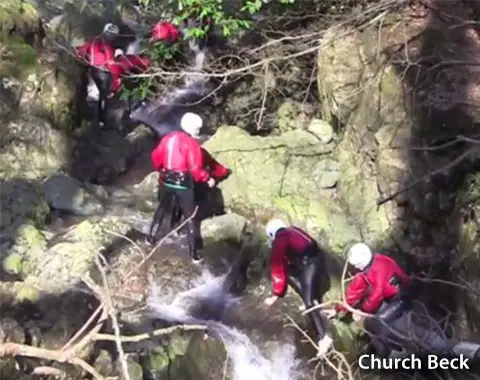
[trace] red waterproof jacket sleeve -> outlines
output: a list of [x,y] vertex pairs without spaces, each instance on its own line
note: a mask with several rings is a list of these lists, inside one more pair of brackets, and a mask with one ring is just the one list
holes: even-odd
[[117,61],[121,66],[124,74],[125,73],[137,71],[144,71],[148,69],[151,65],[151,60],[147,57],[136,55],[123,55],[118,58],[117,57]]
[[[358,303],[362,300],[368,290],[368,283],[366,277],[363,273],[360,273],[355,276],[351,282],[348,287],[345,295],[345,299],[346,303],[352,307],[358,307]],[[338,305],[336,309],[339,312],[349,312],[343,305]]]
[[213,158],[213,157],[207,150],[202,147],[203,158],[205,167],[208,167],[210,174],[213,177],[217,180],[220,180],[224,178],[229,174],[229,170]]
[[286,291],[287,285],[287,255],[286,257],[287,249],[287,245],[285,239],[281,237],[277,237],[273,243],[272,250],[270,258],[270,264],[271,278],[273,290],[273,294],[282,297]]
[[196,182],[206,182],[209,180],[210,176],[209,172],[204,168],[204,164],[202,148],[193,138],[189,138],[188,145],[186,148],[188,149],[187,156],[188,163],[190,172],[192,176]]
[[363,301],[361,309],[366,313],[370,313],[371,314],[375,313],[383,301],[384,299],[384,290],[383,285],[387,283],[389,279],[389,273],[385,270],[378,270],[373,272],[374,280],[370,287],[370,292],[367,298]]
[[165,138],[161,140],[161,141],[153,151],[151,154],[151,159],[153,166],[156,171],[160,171],[164,166],[163,160],[164,154],[163,155],[164,145],[164,141],[167,139]]
[[84,58],[84,56],[88,54],[88,50],[91,48],[92,42],[90,41],[80,46],[75,48],[77,56],[83,58]]

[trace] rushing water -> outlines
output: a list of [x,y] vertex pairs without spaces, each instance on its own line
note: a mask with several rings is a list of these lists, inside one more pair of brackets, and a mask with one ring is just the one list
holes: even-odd
[[296,347],[291,344],[284,344],[275,352],[271,353],[270,359],[256,346],[246,334],[239,330],[223,323],[221,319],[224,312],[236,306],[242,299],[231,296],[226,290],[225,284],[228,274],[215,277],[205,270],[195,282],[193,288],[177,294],[170,303],[167,295],[161,293],[163,289],[153,288],[148,304],[156,317],[170,322],[188,324],[203,324],[223,342],[229,358],[232,364],[231,369],[231,379],[236,380],[296,380],[299,376],[299,361],[296,357]]

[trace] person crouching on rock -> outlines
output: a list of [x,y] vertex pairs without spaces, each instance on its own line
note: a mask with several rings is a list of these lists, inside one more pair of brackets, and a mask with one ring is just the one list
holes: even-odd
[[[353,278],[346,291],[345,300],[350,307],[360,309],[363,313],[374,314],[379,323],[373,325],[374,319],[368,318],[368,324],[374,326],[375,332],[371,339],[372,344],[379,354],[388,350],[388,344],[379,338],[383,336],[388,336],[388,324],[400,316],[407,310],[410,298],[410,278],[393,258],[379,253],[373,254],[369,246],[363,243],[356,243],[350,250],[348,256],[348,263],[360,271]],[[325,311],[331,319],[338,314],[350,312],[341,304],[334,309]],[[363,318],[358,313],[353,313],[353,319],[360,322]]]
[[203,245],[200,233],[200,223],[198,217],[192,217],[196,209],[196,203],[194,189],[195,183],[205,183],[209,188],[213,188],[216,184],[214,177],[205,169],[204,152],[196,140],[203,125],[203,120],[199,115],[189,112],[184,114],[180,122],[182,131],[173,131],[165,136],[151,154],[154,169],[160,172],[158,196],[159,204],[153,218],[147,240],[150,245],[155,243],[157,231],[160,226],[165,215],[173,204],[178,204],[184,217],[189,219],[187,226],[187,239],[189,252],[193,262],[199,262],[203,259],[199,251]]
[[[322,302],[323,295],[329,290],[330,280],[326,267],[326,259],[325,254],[314,239],[298,227],[288,226],[281,220],[273,219],[266,225],[266,233],[271,244],[270,266],[273,295],[265,300],[265,305],[270,306],[284,295],[289,285],[299,294],[303,301],[306,310]],[[318,340],[318,356],[324,355],[329,349],[334,341],[327,333],[327,321],[318,309],[308,313],[311,322],[316,331]]]

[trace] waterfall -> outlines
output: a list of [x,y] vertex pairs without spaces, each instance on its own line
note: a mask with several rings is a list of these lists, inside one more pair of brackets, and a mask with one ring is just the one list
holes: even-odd
[[149,307],[157,318],[174,323],[191,324],[201,324],[206,325],[211,333],[216,335],[224,343],[231,365],[231,379],[236,380],[296,380],[299,376],[298,366],[300,361],[296,359],[296,348],[291,344],[284,345],[268,359],[246,334],[233,327],[228,326],[221,321],[222,314],[228,309],[238,304],[241,300],[234,297],[226,291],[225,284],[229,274],[215,277],[205,270],[191,289],[176,294],[172,300],[167,299],[172,295],[166,294],[161,294],[162,289],[154,287],[148,302]]

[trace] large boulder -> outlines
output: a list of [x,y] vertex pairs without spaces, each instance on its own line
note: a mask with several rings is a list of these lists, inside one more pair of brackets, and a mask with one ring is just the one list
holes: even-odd
[[339,165],[332,157],[333,145],[324,143],[315,135],[304,130],[293,130],[274,137],[253,137],[237,127],[220,127],[215,135],[203,145],[221,162],[233,170],[232,176],[220,185],[226,206],[244,215],[252,217],[261,222],[274,214],[286,216],[294,223],[302,225],[313,233],[321,232],[321,242],[339,251],[343,250],[346,243],[359,237],[358,231],[335,199],[335,193],[331,190],[339,179]]
[[16,229],[28,219],[37,225],[43,225],[50,211],[50,210],[41,193],[40,188],[36,184],[26,180],[17,178],[5,181],[1,181],[0,204],[1,211],[0,216],[0,237],[8,239],[13,237]]
[[99,214],[104,211],[104,207],[101,201],[97,196],[87,189],[76,179],[64,174],[57,174],[47,179],[43,185],[45,198],[49,205],[53,209],[69,212],[73,214],[85,216]]
[[[130,228],[128,224],[114,217],[107,217],[102,219],[94,219],[82,222],[61,237],[60,241],[48,247],[45,235],[33,226],[26,224],[17,233],[16,240],[4,262],[12,262],[16,265],[10,264],[10,268],[16,268],[26,284],[36,287],[41,291],[52,294],[60,294],[82,280],[94,266],[94,260],[97,254],[108,248],[118,237],[127,233]],[[10,255],[14,255],[17,259],[13,260]]]
[[68,141],[64,133],[54,128],[51,123],[44,119],[35,116],[31,116],[24,114],[1,127],[2,132],[1,141],[2,148],[0,154],[0,176],[5,179],[18,178],[24,178],[30,180],[45,178],[62,168],[68,161]]
[[406,162],[408,142],[410,137],[412,124],[405,105],[405,95],[401,79],[396,69],[383,52],[388,45],[396,43],[389,28],[381,38],[379,43],[377,29],[371,28],[361,32],[353,28],[341,27],[333,27],[327,31],[322,39],[318,62],[318,82],[322,103],[322,115],[326,120],[336,124],[342,131],[342,138],[336,150],[336,156],[340,164],[341,175],[338,184],[339,195],[346,206],[350,215],[355,218],[365,240],[371,243],[378,243],[387,238],[391,227],[399,216],[397,208],[389,204],[377,206],[377,201],[383,196],[389,195],[399,188],[408,168]]

